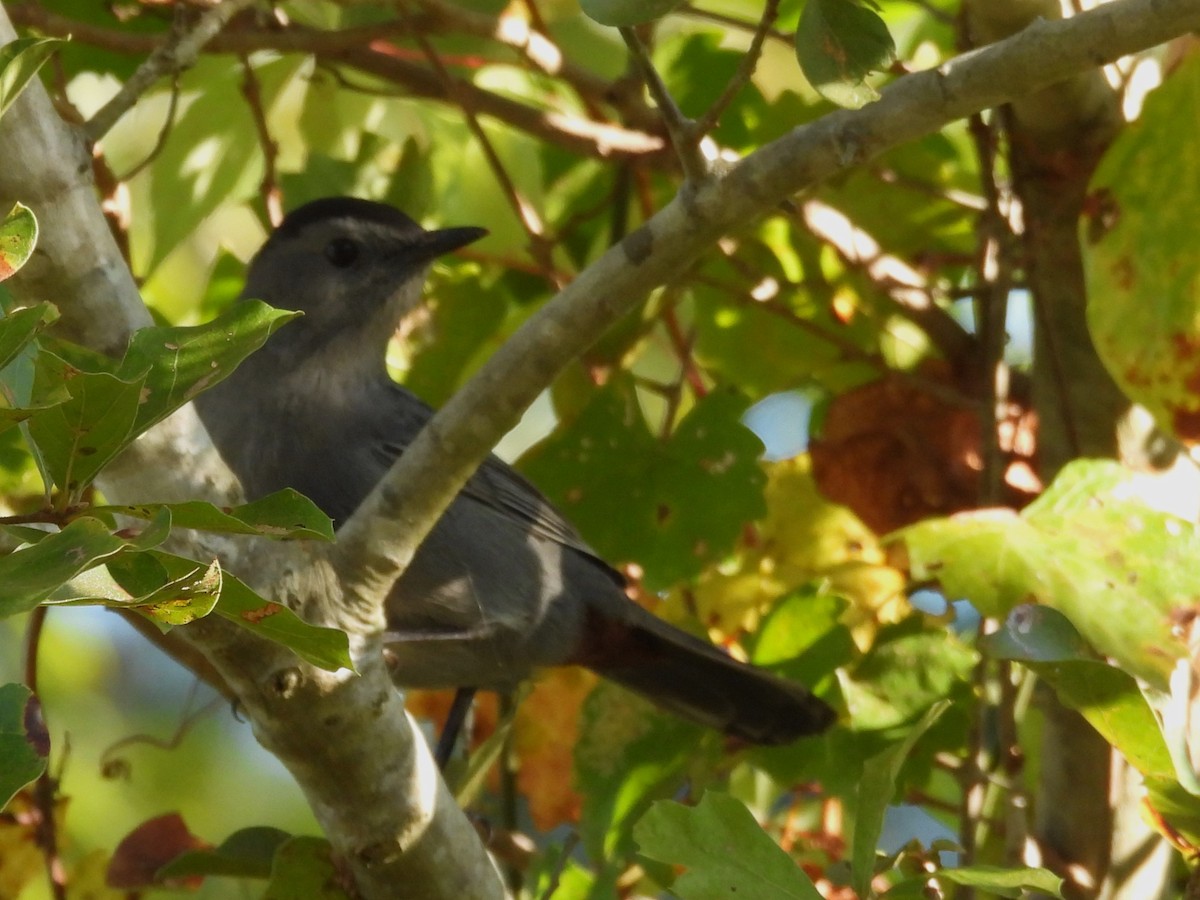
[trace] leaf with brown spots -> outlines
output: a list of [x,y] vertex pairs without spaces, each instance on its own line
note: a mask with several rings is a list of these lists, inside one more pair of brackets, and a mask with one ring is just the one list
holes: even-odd
[[1200,131],[1180,127],[1180,123],[1193,121],[1200,102],[1200,57],[1192,57],[1148,97],[1140,119],[1122,132],[1096,170],[1081,226],[1082,247],[1088,291],[1088,325],[1099,356],[1123,392],[1150,410],[1160,425],[1186,443],[1200,442],[1200,259],[1200,225],[1194,212],[1200,203]]

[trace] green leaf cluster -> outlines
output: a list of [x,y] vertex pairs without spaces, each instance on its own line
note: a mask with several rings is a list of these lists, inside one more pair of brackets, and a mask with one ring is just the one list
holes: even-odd
[[[47,492],[40,510],[0,524],[9,544],[0,561],[0,619],[28,612],[41,605],[99,604],[144,615],[164,630],[213,613],[285,646],[312,663],[332,669],[351,665],[344,632],[307,625],[294,612],[260,597],[214,562],[200,563],[159,550],[175,527],[285,539],[333,540],[331,522],[309,501],[290,489],[228,510],[198,501],[111,507],[89,503],[94,479],[141,435],[230,371],[292,315],[253,301],[236,305],[205,326],[153,327],[137,332],[122,360],[111,360],[44,334],[58,316],[51,304],[5,310],[0,320],[0,432],[18,428],[43,477]],[[8,772],[15,781],[1,785],[5,800],[44,769],[45,747],[38,766],[15,755],[29,740],[30,709],[36,701],[13,685],[2,688],[0,715],[11,727]],[[3,225],[4,259],[14,270],[29,257],[36,234],[36,219],[19,204]],[[129,520],[143,520],[142,527],[129,527]]]

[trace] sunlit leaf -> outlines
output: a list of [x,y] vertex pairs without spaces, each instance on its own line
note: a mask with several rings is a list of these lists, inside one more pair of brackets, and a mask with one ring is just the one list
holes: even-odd
[[211,322],[199,326],[155,327],[142,329],[135,333],[117,374],[130,382],[142,379],[143,388],[134,426],[134,434],[141,433],[202,391],[226,378],[245,357],[260,347],[277,328],[295,318],[298,313],[274,309],[255,299],[233,305]]
[[[223,574],[218,562],[205,566],[198,564],[190,571],[178,577],[167,579],[159,586],[145,593],[107,604],[136,610],[151,619],[164,629],[170,626],[183,625],[209,614],[217,604],[222,588]],[[107,564],[108,572],[116,577],[140,560],[146,559],[145,555],[127,556]]]
[[1169,818],[1173,827],[1193,840],[1200,840],[1200,801],[1181,785],[1164,735],[1162,719],[1148,704],[1145,691],[1130,674],[1099,659],[1071,624],[1060,612],[1046,606],[1026,605],[1015,607],[999,629],[980,640],[980,649],[991,656],[1018,661],[1035,672],[1041,680],[1053,687],[1062,703],[1077,711],[1145,777],[1150,801],[1159,813]]
[[[4,281],[24,265],[32,254],[37,238],[37,221],[31,209],[18,202],[0,222],[0,281]],[[4,359],[0,366],[6,365],[9,359]],[[0,48],[1,55],[5,48]]]
[[1179,122],[1190,121],[1200,101],[1200,58],[1189,58],[1147,99],[1140,119],[1120,131],[1097,168],[1089,189],[1080,230],[1088,295],[1087,322],[1101,360],[1124,392],[1153,412],[1159,424],[1187,443],[1200,441],[1200,336],[1196,324],[1200,315],[1200,260],[1194,250],[1200,235],[1200,227],[1191,212],[1200,204],[1200,132],[1193,128],[1179,128]]
[[19,38],[0,47],[0,117],[4,114],[50,56],[64,41],[53,38]]
[[1115,463],[1082,460],[1065,468],[1046,492],[1019,516],[1008,512],[985,513],[925,521],[899,533],[909,552],[913,577],[937,580],[950,599],[968,598],[986,615],[1001,618],[1020,603],[1034,601],[1058,608],[1097,650],[1118,660],[1130,673],[1163,688],[1176,661],[1189,653],[1173,622],[1176,614],[1191,610],[1192,598],[1200,595],[1200,571],[1192,563],[1200,553],[1200,530],[1196,525],[1150,508],[1127,491],[1131,475]]
[[166,536],[157,528],[149,540],[143,541],[140,536],[128,539],[117,536],[100,520],[90,517],[81,517],[71,522],[60,531],[46,534],[36,543],[0,558],[0,618],[28,611],[46,599],[61,586],[79,574],[127,549],[144,549]]
[[923,888],[922,895],[927,896],[929,879],[935,880],[942,884],[961,885],[977,889],[990,897],[1017,898],[1029,896],[1030,891],[1039,896],[1062,897],[1063,879],[1046,869],[1017,867],[1013,868],[980,865],[942,868],[913,881],[913,886]]

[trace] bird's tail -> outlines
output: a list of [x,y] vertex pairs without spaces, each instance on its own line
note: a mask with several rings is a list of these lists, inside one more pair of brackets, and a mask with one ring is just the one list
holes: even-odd
[[741,662],[708,643],[678,629],[632,603],[618,621],[593,611],[582,657],[576,661],[650,699],[663,708],[685,718],[757,745],[777,745],[822,732],[837,718],[833,710],[803,685]]

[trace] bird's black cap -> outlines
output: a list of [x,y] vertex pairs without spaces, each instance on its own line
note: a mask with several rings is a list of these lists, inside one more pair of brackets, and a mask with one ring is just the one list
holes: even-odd
[[319,199],[300,206],[287,215],[277,229],[277,233],[284,237],[293,237],[312,223],[335,218],[351,218],[378,223],[402,231],[422,231],[418,223],[396,208],[385,204],[353,197],[338,196]]

